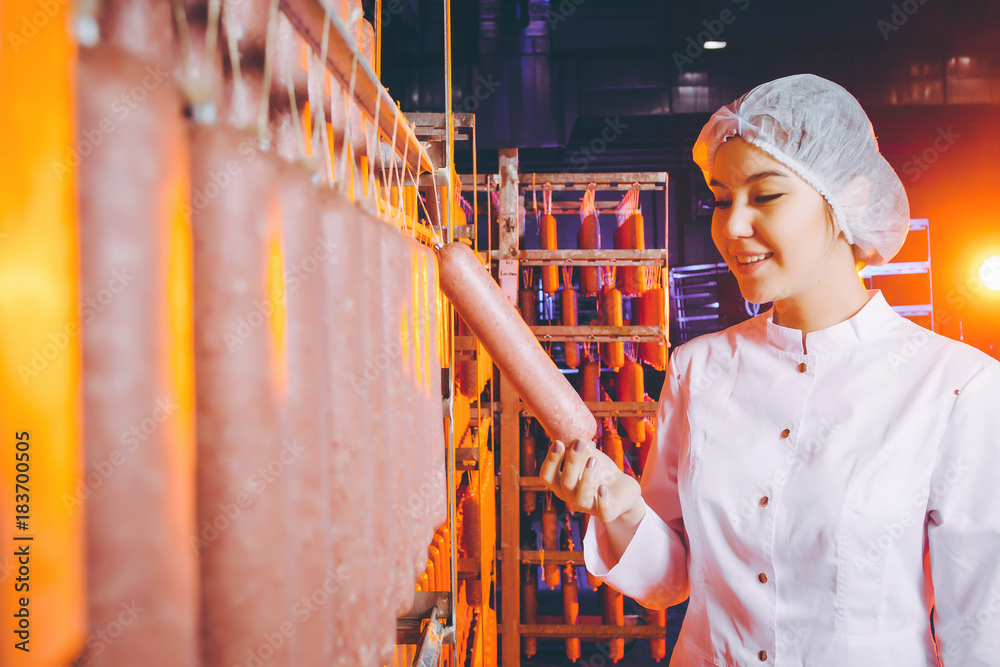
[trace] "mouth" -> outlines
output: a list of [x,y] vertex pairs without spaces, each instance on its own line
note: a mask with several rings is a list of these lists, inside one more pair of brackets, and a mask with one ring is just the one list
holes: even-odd
[[739,273],[746,274],[755,271],[772,257],[774,252],[755,255],[743,255],[735,257],[737,263],[736,267]]

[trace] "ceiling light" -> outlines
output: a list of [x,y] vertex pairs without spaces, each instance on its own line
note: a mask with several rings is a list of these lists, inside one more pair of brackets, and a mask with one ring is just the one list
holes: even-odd
[[727,46],[727,42],[723,41],[714,41],[711,40],[704,42],[704,49],[722,49]]

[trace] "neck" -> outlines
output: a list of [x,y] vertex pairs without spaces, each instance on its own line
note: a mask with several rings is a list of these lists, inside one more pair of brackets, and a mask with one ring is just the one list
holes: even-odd
[[825,280],[819,281],[809,288],[787,298],[775,301],[773,321],[780,326],[802,330],[803,334],[829,327],[851,318],[860,311],[869,300],[868,292],[856,274],[832,284]]

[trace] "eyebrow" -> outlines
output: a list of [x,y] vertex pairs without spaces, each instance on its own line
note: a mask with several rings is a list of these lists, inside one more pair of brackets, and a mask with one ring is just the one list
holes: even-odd
[[[772,177],[787,178],[788,176],[786,173],[772,170],[773,171],[766,171],[757,173],[750,176],[744,181],[743,185],[748,185],[766,178]],[[711,185],[726,188],[727,186],[712,178],[709,183]]]

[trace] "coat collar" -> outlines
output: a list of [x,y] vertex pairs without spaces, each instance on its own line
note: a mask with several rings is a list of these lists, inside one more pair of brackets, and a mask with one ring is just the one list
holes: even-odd
[[868,290],[869,300],[853,317],[826,328],[808,333],[805,337],[805,350],[803,350],[803,338],[801,330],[778,325],[773,322],[774,308],[759,316],[767,343],[783,351],[799,354],[807,353],[811,355],[832,353],[846,349],[861,343],[891,320],[899,317],[885,300],[880,290]]

